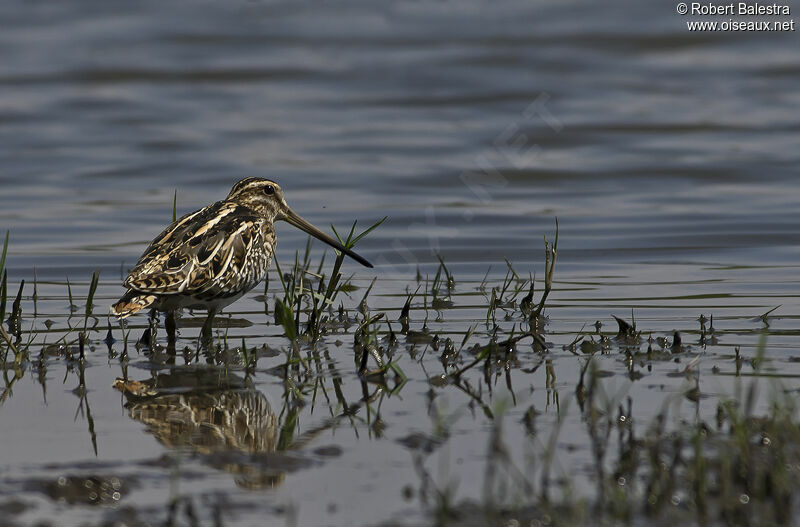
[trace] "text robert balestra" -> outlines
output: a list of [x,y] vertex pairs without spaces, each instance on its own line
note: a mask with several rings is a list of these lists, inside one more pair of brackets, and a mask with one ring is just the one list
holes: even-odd
[[690,14],[695,15],[790,15],[791,11],[790,6],[775,3],[771,4],[749,3],[742,2],[736,3],[708,3],[692,2],[690,5]]

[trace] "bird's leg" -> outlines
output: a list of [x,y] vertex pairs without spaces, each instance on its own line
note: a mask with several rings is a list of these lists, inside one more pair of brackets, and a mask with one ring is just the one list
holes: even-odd
[[176,326],[177,328],[176,320],[175,311],[168,311],[165,315],[165,328],[167,333],[168,341],[168,351],[174,354],[175,350],[176,340]]
[[204,344],[210,345],[212,342],[212,333],[213,321],[216,314],[216,310],[212,309],[208,309],[208,316],[201,330],[201,337]]
[[175,311],[168,311],[165,315],[165,328],[167,332],[168,341],[174,344],[176,337],[176,322]]
[[147,342],[147,346],[152,350],[155,346],[157,337],[158,317],[157,311],[151,308],[148,319]]

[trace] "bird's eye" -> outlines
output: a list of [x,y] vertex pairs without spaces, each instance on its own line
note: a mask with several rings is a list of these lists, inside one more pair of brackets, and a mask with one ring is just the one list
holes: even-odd
[[274,195],[275,191],[274,186],[272,185],[266,185],[264,188],[264,193],[267,195]]

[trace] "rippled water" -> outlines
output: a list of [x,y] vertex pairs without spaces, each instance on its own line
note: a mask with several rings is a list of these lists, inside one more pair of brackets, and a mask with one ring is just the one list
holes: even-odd
[[[797,369],[798,247],[800,57],[797,33],[688,33],[673,4],[512,1],[284,2],[37,2],[6,0],[0,8],[0,231],[11,230],[7,264],[11,296],[25,278],[24,314],[32,315],[34,268],[38,285],[37,318],[25,321],[43,343],[46,319],[54,322],[51,343],[83,317],[70,318],[66,282],[84,299],[92,271],[101,270],[97,313],[121,294],[121,277],[170,218],[176,190],[178,215],[222,198],[242,176],[262,175],[280,181],[293,208],[317,225],[345,228],[355,219],[365,226],[387,215],[387,222],[359,244],[359,252],[376,264],[374,272],[346,264],[359,288],[348,300],[353,308],[376,276],[369,307],[395,320],[418,271],[432,280],[440,253],[456,280],[453,308],[429,317],[430,330],[459,342],[469,326],[485,321],[487,301],[479,285],[490,266],[488,290],[501,285],[508,259],[523,279],[544,271],[542,235],[553,240],[555,216],[561,229],[556,284],[548,306],[549,369],[529,347],[521,353],[510,391],[503,380],[478,399],[492,410],[506,404],[506,438],[515,453],[530,447],[520,419],[533,406],[544,438],[564,412],[557,457],[564,472],[590,475],[591,454],[572,395],[585,360],[563,348],[599,320],[608,334],[617,331],[611,314],[636,320],[638,328],[663,338],[678,330],[691,347],[683,362],[659,361],[637,367],[644,376],[634,381],[618,349],[597,358],[612,400],[632,397],[641,421],[680,398],[688,381],[673,375],[697,359],[705,397],[685,411],[711,415],[719,399],[734,392],[734,347],[753,357],[764,324],[755,317],[777,306],[768,329],[770,369],[792,389]],[[56,350],[26,371],[0,409],[0,499],[23,506],[12,521],[100,522],[133,507],[142,521],[164,522],[170,498],[183,497],[208,516],[223,510],[225,524],[255,525],[265,518],[298,525],[348,525],[422,519],[424,508],[415,495],[420,479],[411,460],[442,414],[454,424],[431,464],[438,479],[457,479],[459,499],[480,498],[491,422],[471,395],[452,388],[432,388],[430,378],[443,373],[437,354],[403,340],[398,360],[409,380],[397,393],[366,405],[355,371],[349,334],[325,340],[332,373],[323,388],[306,387],[304,407],[287,406],[285,381],[275,369],[285,361],[286,341],[254,291],[230,310],[239,323],[228,331],[232,345],[268,346],[251,381],[264,419],[274,418],[286,432],[243,461],[236,433],[227,439],[226,459],[204,456],[203,416],[179,442],[160,430],[154,417],[111,385],[122,374],[120,334],[110,356],[104,346],[105,321],[101,318],[84,374],[91,410],[77,392],[76,366]],[[132,353],[127,373],[134,380],[175,374],[177,387],[198,384],[218,406],[243,395],[238,377],[216,392],[184,371],[172,372],[168,359]],[[287,267],[306,242],[301,232],[280,224],[277,257]],[[68,494],[89,473],[101,490],[90,505]],[[699,315],[713,315],[718,342],[705,347],[699,341]],[[183,328],[178,347],[193,346],[197,328]],[[416,298],[411,321],[421,330],[424,299]],[[342,401],[356,405],[351,416],[341,417]],[[176,364],[202,369],[180,353]],[[131,332],[136,339],[146,324],[142,316]]]

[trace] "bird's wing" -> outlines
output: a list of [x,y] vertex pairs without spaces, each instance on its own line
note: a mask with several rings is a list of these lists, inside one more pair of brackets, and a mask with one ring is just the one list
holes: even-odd
[[[242,279],[246,264],[266,266],[271,258],[274,233],[268,222],[252,213],[249,209],[223,200],[181,218],[154,239],[124,282],[125,286],[140,292],[163,294],[198,294],[206,292],[213,294],[237,289]],[[265,253],[261,249],[267,246],[265,258],[250,258],[250,254]]]

